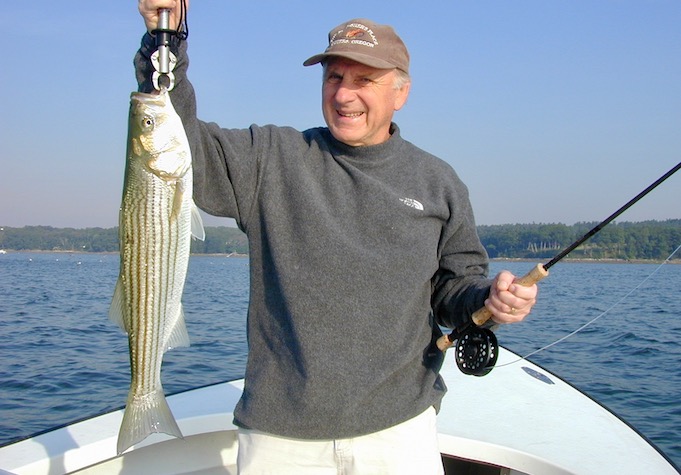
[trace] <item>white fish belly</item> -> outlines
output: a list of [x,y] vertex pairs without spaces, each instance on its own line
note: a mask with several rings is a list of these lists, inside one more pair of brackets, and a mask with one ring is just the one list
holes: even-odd
[[147,180],[144,194],[131,190],[123,212],[121,276],[125,290],[125,302],[127,309],[124,313],[130,341],[132,378],[132,386],[142,393],[153,391],[160,382],[160,372],[162,355],[168,348],[172,331],[179,322],[181,311],[181,300],[187,269],[189,255],[190,235],[188,212],[182,212],[176,217],[171,217],[173,200],[170,186],[154,176]]

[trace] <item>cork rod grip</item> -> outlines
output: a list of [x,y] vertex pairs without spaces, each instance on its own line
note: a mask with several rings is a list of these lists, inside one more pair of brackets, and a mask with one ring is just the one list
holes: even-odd
[[[548,273],[541,264],[537,264],[533,269],[524,276],[516,280],[515,283],[519,284],[528,288],[548,276]],[[478,326],[482,325],[492,317],[492,313],[484,306],[472,315],[473,322]]]
[[[524,276],[516,280],[515,283],[528,287],[533,285],[548,276],[548,271],[544,268],[542,264],[537,264],[533,269]],[[481,326],[492,317],[492,313],[487,308],[483,306],[472,315],[472,320],[476,326]],[[444,351],[453,345],[453,339],[448,335],[444,335],[437,340],[437,345],[440,350]]]

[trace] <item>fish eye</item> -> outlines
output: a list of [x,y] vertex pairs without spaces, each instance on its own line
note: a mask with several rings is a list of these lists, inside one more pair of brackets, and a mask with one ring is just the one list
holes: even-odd
[[153,128],[154,126],[154,121],[153,117],[149,116],[143,116],[141,120],[141,126],[145,129]]

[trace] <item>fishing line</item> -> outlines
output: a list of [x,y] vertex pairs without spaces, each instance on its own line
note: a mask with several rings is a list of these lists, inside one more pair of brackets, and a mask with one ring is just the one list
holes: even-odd
[[[436,346],[443,352],[452,346],[456,345],[456,364],[466,374],[481,376],[488,374],[495,366],[498,355],[498,344],[495,334],[488,328],[481,327],[492,317],[492,311],[486,307],[482,307],[473,313],[470,320],[450,333],[443,335],[437,339]],[[513,282],[519,285],[529,287],[537,283],[549,275],[548,269],[558,262],[591,237],[658,186],[681,168],[681,161],[679,163],[619,209],[545,264],[538,264],[529,273]],[[598,320],[602,315],[593,320]]]
[[502,367],[511,365],[527,359],[532,356],[548,349],[558,344],[579,333],[607,314],[626,299],[633,294],[657,273],[664,265],[668,263],[681,248],[680,244],[666,259],[636,286],[625,295],[606,310],[594,318],[572,332],[547,345],[536,350],[513,361],[496,366],[498,367]]

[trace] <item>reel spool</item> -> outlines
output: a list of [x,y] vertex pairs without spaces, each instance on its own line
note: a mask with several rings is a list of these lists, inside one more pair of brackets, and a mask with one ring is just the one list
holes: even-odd
[[483,376],[487,374],[493,369],[498,357],[498,342],[495,334],[487,328],[471,327],[463,332],[458,338],[455,349],[457,366],[463,373],[468,375]]

